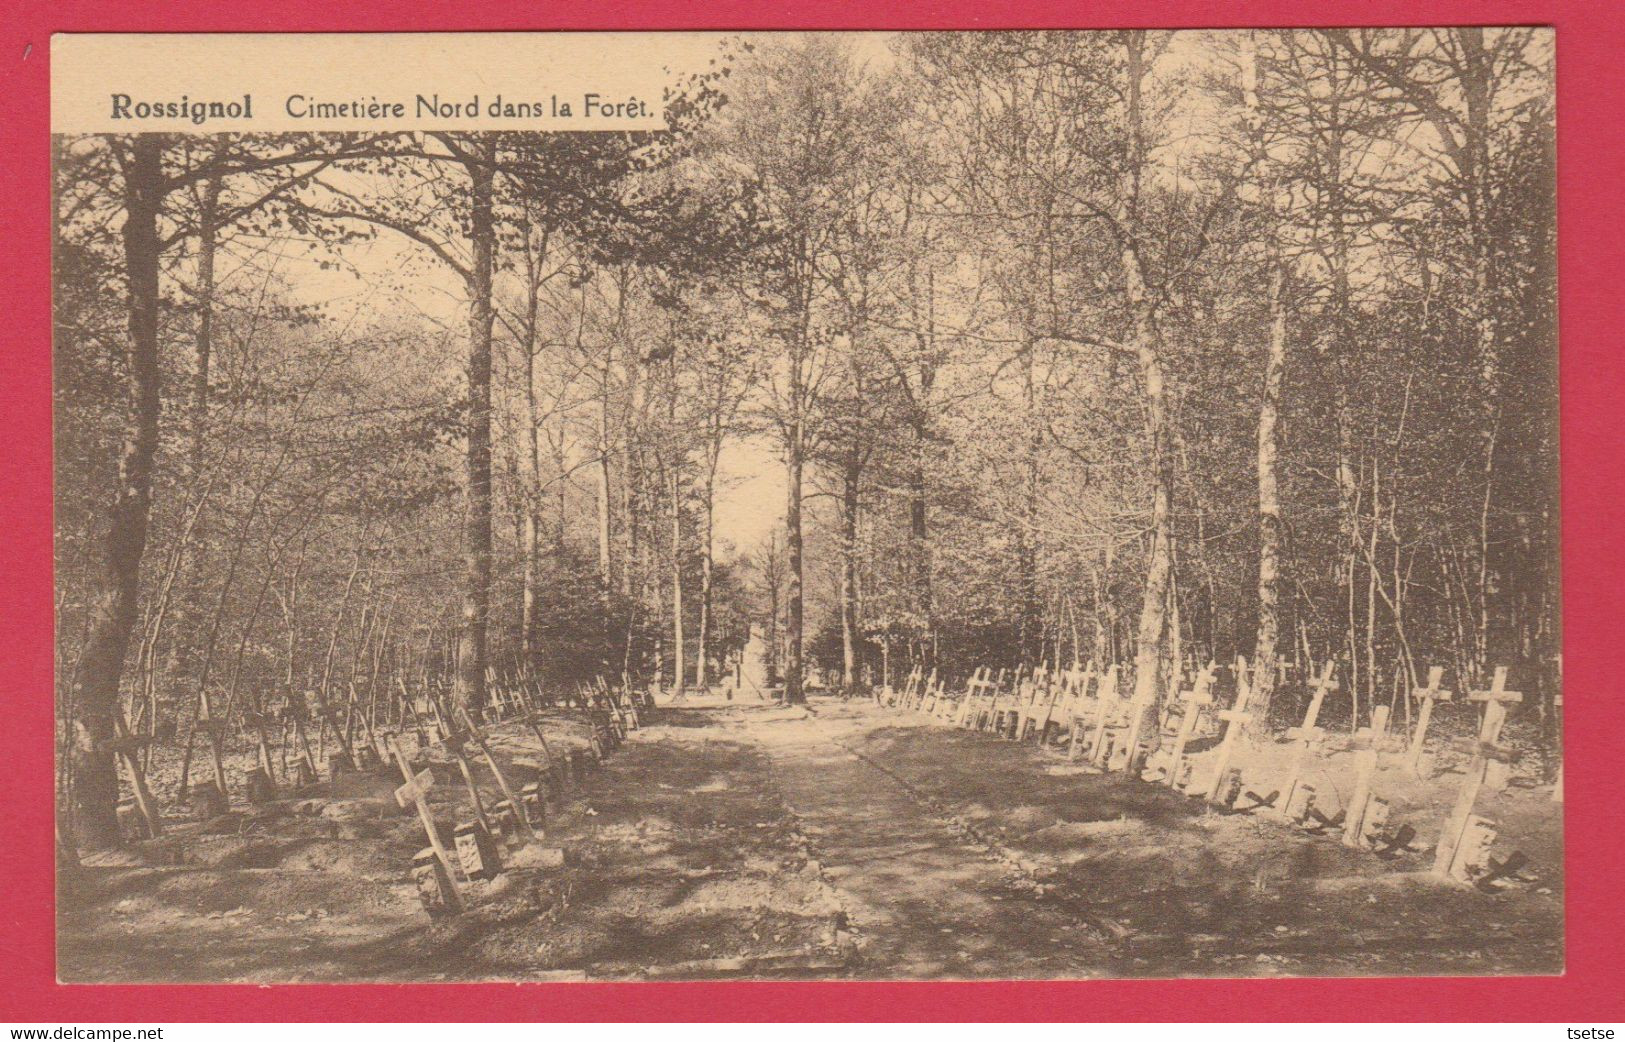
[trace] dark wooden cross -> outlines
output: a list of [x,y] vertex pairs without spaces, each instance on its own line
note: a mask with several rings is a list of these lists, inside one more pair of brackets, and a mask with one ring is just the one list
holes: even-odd
[[463,713],[469,739],[476,745],[509,805],[515,810],[522,835],[527,842],[535,838],[535,829],[522,802],[512,790],[487,742],[465,709]]
[[139,751],[151,742],[151,737],[132,734],[125,720],[122,709],[116,709],[113,718],[116,736],[107,744],[129,774],[137,809],[146,827],[149,837],[156,838],[162,835],[162,827],[159,814],[146,780],[146,774],[141,764]]
[[431,699],[431,707],[441,735],[441,744],[456,762],[471,800],[477,821],[487,833],[492,832],[491,824],[470,762],[464,748],[467,735],[455,725],[450,714],[442,711],[438,699]]
[[427,801],[427,794],[434,784],[433,772],[428,769],[413,775],[397,736],[391,738],[390,745],[405,783],[394,791],[395,798],[401,807],[415,806],[431,847],[444,870],[449,890],[445,895],[448,908],[454,912],[462,912],[464,905],[454,877],[456,870],[450,857],[443,845]]
[[523,685],[518,688],[518,695],[523,711],[524,720],[538,741],[544,760],[543,771],[551,771],[553,764],[553,757],[541,725],[544,718],[532,697],[529,689]]
[[[227,718],[214,715],[211,699],[206,689],[200,689],[195,729],[202,732],[205,736],[210,753],[215,783],[222,797],[226,797],[229,792],[224,765],[224,739],[228,724]],[[189,783],[189,778],[182,778],[183,788]],[[189,734],[188,740],[189,746],[192,739]]]

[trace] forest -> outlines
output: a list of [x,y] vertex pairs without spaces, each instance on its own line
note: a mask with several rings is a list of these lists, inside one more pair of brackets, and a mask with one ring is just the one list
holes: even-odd
[[897,685],[916,666],[961,678],[977,668],[1117,662],[1137,697],[1168,699],[1187,664],[1251,658],[1255,711],[1335,659],[1353,724],[1381,705],[1401,714],[1433,665],[1462,692],[1509,666],[1524,720],[1555,745],[1561,689],[1553,54],[1547,30],[1441,29],[752,35],[723,39],[705,68],[671,70],[663,133],[145,134],[54,138],[56,591],[59,840],[92,850],[120,844],[118,740],[132,734],[185,742],[207,722],[273,715],[299,696],[378,707],[408,688],[440,686],[477,714],[493,677],[524,675],[561,690],[595,677],[677,698],[728,678],[754,635],[786,702]]

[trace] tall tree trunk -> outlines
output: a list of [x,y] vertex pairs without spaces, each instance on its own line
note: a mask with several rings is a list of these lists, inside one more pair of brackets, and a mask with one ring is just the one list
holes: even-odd
[[931,635],[934,630],[934,603],[931,549],[929,538],[927,504],[928,420],[921,414],[915,416],[913,456],[908,476],[910,566],[913,590],[913,608],[923,629],[920,635],[920,651],[923,667],[928,670],[934,666],[931,650],[933,646]]
[[522,573],[520,657],[527,665],[534,662],[537,649],[539,583],[542,495],[541,456],[538,440],[541,436],[539,408],[535,385],[535,351],[534,340],[536,296],[533,288],[529,304],[527,332],[530,342],[521,346],[524,358],[522,370],[526,408],[525,446],[530,487],[523,495],[524,510],[521,535]]
[[1043,657],[1042,600],[1038,586],[1036,541],[1042,434],[1038,416],[1035,345],[1030,339],[1027,344],[1024,384],[1025,405],[1029,435],[1027,439],[1020,524],[1016,533],[1017,570],[1019,586],[1019,649],[1022,663],[1038,663]]
[[710,637],[713,589],[715,476],[717,469],[718,453],[714,448],[710,455],[703,493],[702,547],[700,609],[695,675],[695,686],[703,692],[708,685],[708,644]]
[[788,560],[785,685],[787,702],[792,704],[805,703],[803,669],[803,629],[804,617],[803,572],[802,492],[804,460],[801,428],[798,420],[793,428],[787,455],[786,547]]
[[771,533],[770,538],[769,553],[766,565],[769,602],[768,631],[766,645],[767,670],[769,686],[773,685],[782,678],[782,659],[780,651],[781,567],[778,551],[777,533]]
[[858,630],[859,626],[858,585],[858,530],[862,465],[858,457],[858,450],[855,445],[849,452],[843,471],[842,496],[842,556],[840,578],[840,607],[843,659],[843,691],[852,692],[858,685]]
[[215,177],[206,182],[199,215],[199,250],[197,263],[195,296],[198,313],[194,351],[193,387],[190,414],[190,467],[195,481],[204,469],[205,439],[210,401],[210,379],[214,324],[215,268],[218,232],[217,223],[221,180]]
[[681,476],[679,460],[673,459],[670,484],[671,510],[670,516],[672,548],[671,569],[673,656],[673,690],[676,697],[683,697],[686,679],[686,650],[682,572]]
[[1138,363],[1145,399],[1152,485],[1151,540],[1137,634],[1134,699],[1150,711],[1159,698],[1158,675],[1167,637],[1167,610],[1172,564],[1171,504],[1173,493],[1173,456],[1163,368],[1151,297],[1146,285],[1137,240],[1139,180],[1144,159],[1141,94],[1145,72],[1143,32],[1125,33],[1126,80],[1125,129],[1128,145],[1123,200],[1120,207],[1121,261],[1126,296],[1133,319],[1133,347]]
[[1481,518],[1477,583],[1478,613],[1475,623],[1476,667],[1487,670],[1490,633],[1490,590],[1496,586],[1497,563],[1493,558],[1488,522],[1495,480],[1496,449],[1501,407],[1501,363],[1494,300],[1496,290],[1490,156],[1490,112],[1494,88],[1493,56],[1486,50],[1483,27],[1464,27],[1454,30],[1461,48],[1463,100],[1466,114],[1460,173],[1466,182],[1473,290],[1468,299],[1468,317],[1474,329],[1481,383],[1480,436],[1482,447],[1483,508]]
[[[605,361],[600,370],[600,378],[596,441],[598,460],[596,471],[597,539],[599,579],[602,596],[606,609],[612,585],[611,459],[610,415],[611,405],[610,377],[612,370],[612,346],[606,346]],[[583,296],[583,312],[586,305]]]
[[141,565],[146,546],[151,503],[151,480],[161,407],[158,341],[159,265],[158,216],[164,194],[160,138],[156,135],[136,135],[122,159],[126,218],[121,232],[128,294],[126,380],[128,402],[115,491],[105,517],[102,553],[90,602],[90,619],[73,699],[73,804],[75,837],[80,849],[104,849],[120,843],[117,815],[119,784],[111,741],[115,739],[121,676],[137,611]]
[[470,235],[472,262],[468,280],[469,304],[468,406],[464,540],[465,570],[461,627],[457,655],[456,700],[477,715],[485,707],[486,693],[487,632],[492,554],[492,278],[495,243],[493,208],[494,144],[490,137],[481,136],[473,146],[474,158],[465,165],[471,180]]
[[1284,266],[1276,259],[1270,276],[1269,291],[1270,326],[1257,432],[1257,470],[1259,525],[1258,620],[1254,659],[1254,672],[1249,707],[1253,715],[1253,730],[1260,732],[1267,728],[1270,706],[1276,684],[1278,656],[1282,525],[1279,492],[1279,407],[1287,337]]
[[[1258,417],[1256,470],[1259,521],[1258,612],[1253,674],[1249,705],[1252,715],[1249,730],[1262,734],[1268,730],[1271,703],[1278,678],[1280,619],[1281,548],[1283,531],[1279,493],[1279,416],[1287,337],[1286,281],[1287,269],[1272,229],[1266,231],[1268,273],[1267,306],[1269,325]],[[1243,91],[1256,161],[1262,166],[1270,161],[1263,131],[1259,92],[1260,68],[1249,34],[1248,55],[1242,66]],[[1272,179],[1264,179],[1265,205],[1274,208],[1277,183]]]

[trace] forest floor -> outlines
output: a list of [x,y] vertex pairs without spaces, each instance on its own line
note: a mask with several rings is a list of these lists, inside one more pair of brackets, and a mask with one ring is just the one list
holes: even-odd
[[[1479,811],[1497,820],[1504,845],[1527,854],[1526,881],[1492,894],[1430,878],[1431,844],[1461,776],[1447,773],[1425,783],[1384,768],[1374,785],[1418,831],[1416,850],[1386,860],[1256,814],[1222,814],[1168,788],[1068,762],[1064,748],[1006,741],[864,702],[818,699],[807,709],[706,696],[660,707],[607,760],[562,786],[549,803],[544,837],[507,855],[508,869],[492,882],[464,882],[468,913],[432,921],[420,905],[409,862],[426,841],[417,817],[393,806],[398,776],[351,775],[206,822],[167,821],[165,835],[64,873],[59,881],[58,975],[65,981],[248,981],[809,978],[915,979],[1557,973],[1562,971],[1561,807],[1543,786],[1486,794]],[[443,829],[473,817],[465,788],[449,762],[438,763],[429,802]],[[491,734],[498,761],[521,775],[540,747],[526,727],[510,723]],[[1286,755],[1279,742],[1238,756],[1250,788],[1259,789]],[[546,727],[553,752],[587,743],[580,721],[561,714]],[[1319,794],[1336,794],[1349,757],[1333,753],[1310,780]]]

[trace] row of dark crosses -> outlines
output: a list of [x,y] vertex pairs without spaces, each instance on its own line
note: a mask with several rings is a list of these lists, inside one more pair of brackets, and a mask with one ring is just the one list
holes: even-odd
[[[899,694],[883,688],[881,703],[922,712],[958,727],[1047,744],[1064,731],[1069,757],[1104,771],[1120,771],[1200,797],[1217,807],[1236,813],[1269,808],[1281,819],[1315,833],[1336,835],[1343,845],[1392,857],[1412,848],[1416,828],[1390,822],[1390,802],[1372,789],[1382,753],[1399,744],[1404,768],[1424,778],[1430,772],[1422,754],[1436,703],[1451,701],[1454,693],[1441,687],[1443,668],[1431,667],[1425,684],[1411,691],[1418,710],[1410,735],[1401,744],[1389,734],[1389,706],[1378,705],[1348,740],[1354,774],[1349,797],[1334,817],[1316,806],[1310,765],[1321,758],[1329,732],[1318,721],[1328,695],[1338,690],[1334,663],[1328,660],[1309,685],[1309,698],[1301,722],[1286,733],[1292,744],[1282,786],[1263,795],[1242,788],[1239,770],[1231,766],[1236,747],[1254,715],[1247,709],[1252,686],[1247,660],[1238,656],[1233,671],[1237,695],[1229,708],[1213,710],[1214,663],[1199,668],[1191,687],[1180,690],[1159,722],[1147,705],[1119,695],[1119,668],[1113,663],[1102,674],[1093,662],[1063,670],[1039,666],[1012,673],[978,667],[956,698],[946,694],[939,675],[914,667]],[[1506,688],[1507,668],[1496,667],[1489,689],[1470,691],[1466,700],[1482,705],[1480,727],[1457,800],[1442,826],[1432,869],[1435,875],[1488,888],[1516,875],[1526,860],[1516,853],[1499,863],[1489,855],[1496,837],[1494,823],[1474,813],[1481,788],[1503,789],[1513,752],[1499,743],[1508,705],[1522,701],[1522,694]],[[1210,769],[1198,782],[1186,753],[1204,712],[1223,728]],[[1153,746],[1161,746],[1161,731],[1177,714],[1169,747],[1143,751],[1142,731],[1149,720],[1158,730]],[[1561,801],[1561,767],[1551,795]]]
[[[193,728],[188,732],[177,799],[190,801],[194,816],[205,821],[229,811],[230,791],[225,764],[225,742],[235,728],[251,737],[256,762],[241,775],[247,800],[252,804],[276,799],[278,764],[286,786],[295,791],[318,783],[316,765],[324,759],[329,775],[388,769],[391,745],[376,722],[376,705],[363,705],[354,684],[348,684],[341,705],[317,691],[290,692],[275,711],[228,706],[218,711],[206,690],[199,693]],[[163,833],[163,816],[149,784],[149,763],[142,754],[156,741],[153,733],[134,734],[121,712],[116,719],[112,750],[127,778],[142,833],[155,838]],[[544,758],[551,759],[540,724],[541,685],[533,677],[491,674],[492,710],[483,715],[488,724],[523,718],[541,745]],[[450,697],[426,684],[424,695],[412,696],[403,677],[397,677],[397,690],[391,692],[397,727],[413,731],[419,751],[441,739],[429,737],[431,729],[444,736],[447,713],[441,706]],[[601,743],[599,718],[613,714],[623,725],[629,715],[626,696],[612,691],[600,677],[591,692],[574,703],[594,726],[595,743]],[[197,785],[189,775],[193,750],[198,739],[203,738],[213,772],[207,781]],[[272,753],[272,730],[278,729],[279,755]],[[334,749],[328,750],[328,733],[332,733]]]
[[[581,774],[586,763],[600,761],[626,737],[628,727],[637,727],[637,714],[630,701],[600,679],[577,690],[575,703],[585,712],[590,726],[588,754],[573,748],[567,756],[554,758],[541,729],[541,713],[518,686],[513,715],[507,722],[523,721],[537,739],[543,762],[521,764],[537,775],[516,794],[490,747],[486,734],[464,709],[455,710],[434,696],[425,699],[424,711],[433,726],[435,741],[455,762],[466,787],[475,819],[458,824],[453,831],[455,856],[444,845],[426,796],[435,783],[432,767],[415,768],[397,734],[391,737],[391,751],[403,782],[394,794],[399,805],[415,807],[429,844],[413,858],[413,873],[423,905],[432,917],[460,913],[467,904],[457,880],[493,879],[503,871],[503,849],[523,846],[541,837],[547,795],[560,791],[564,785]],[[476,779],[470,747],[483,759],[504,798],[488,809]]]

